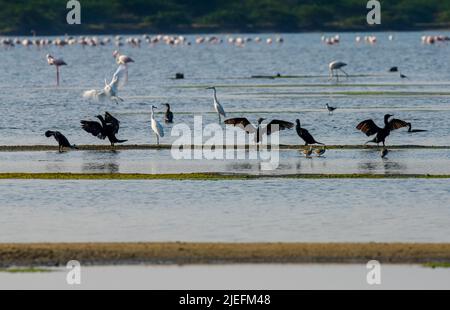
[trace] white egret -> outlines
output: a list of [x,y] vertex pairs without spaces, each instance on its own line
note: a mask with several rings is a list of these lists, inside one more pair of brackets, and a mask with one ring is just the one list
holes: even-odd
[[120,97],[118,95],[118,89],[120,78],[119,79],[120,74],[118,74],[119,70],[114,74],[112,81],[108,84],[105,78],[105,87],[101,90],[89,90],[84,92],[83,97],[86,98],[98,100],[102,101],[106,99],[109,99],[117,103],[125,101]]
[[154,114],[154,110],[158,108],[152,105],[151,123],[151,127],[157,138],[157,145],[159,145],[161,143],[159,142],[160,138],[164,137],[164,129],[162,125],[156,120]]
[[217,92],[215,87],[209,87],[206,89],[212,89],[214,92],[214,108],[216,112],[218,115],[219,119],[219,123],[221,123],[221,116],[226,117],[226,113],[224,109],[220,103],[218,102],[217,97]]

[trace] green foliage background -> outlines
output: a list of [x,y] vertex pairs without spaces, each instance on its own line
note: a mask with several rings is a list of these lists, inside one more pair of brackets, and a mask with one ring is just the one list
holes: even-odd
[[[80,0],[82,7],[82,25],[66,25],[67,0],[0,0],[0,33],[29,34],[32,29],[39,34],[84,33],[94,32],[101,33],[159,31],[184,31],[188,32],[203,31],[301,31],[318,30],[360,30],[374,28],[366,24],[367,0]],[[382,9],[382,25],[376,26],[377,30],[390,29],[404,30],[437,27],[441,28],[450,26],[450,0],[380,0]]]

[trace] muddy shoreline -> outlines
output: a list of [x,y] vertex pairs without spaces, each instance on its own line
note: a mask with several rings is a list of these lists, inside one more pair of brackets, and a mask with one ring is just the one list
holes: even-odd
[[317,263],[365,263],[373,259],[382,263],[399,264],[413,264],[446,263],[450,262],[450,243],[444,243],[40,243],[38,244],[0,244],[0,267],[5,268],[13,266],[64,266],[69,260],[78,260],[84,265],[120,265],[149,264],[153,265],[170,264],[179,265],[218,264]]

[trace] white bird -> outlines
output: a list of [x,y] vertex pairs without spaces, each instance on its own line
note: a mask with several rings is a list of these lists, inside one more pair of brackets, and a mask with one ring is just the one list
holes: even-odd
[[219,103],[217,99],[217,95],[216,88],[214,87],[209,87],[206,89],[212,89],[214,92],[214,108],[216,112],[218,115],[219,119],[219,123],[221,123],[221,116],[226,117],[226,113],[224,109],[220,103]]
[[157,145],[159,145],[159,142],[160,138],[164,137],[164,129],[162,125],[156,120],[154,114],[154,110],[158,108],[152,105],[151,124],[152,129],[155,134],[157,138]]
[[122,65],[125,67],[125,81],[128,82],[128,64],[130,63],[134,63],[134,60],[131,58],[129,56],[120,54],[116,49],[113,53],[113,56],[116,60],[117,64]]
[[56,67],[56,71],[57,75],[56,77],[57,85],[58,87],[60,83],[59,82],[60,78],[58,77],[60,76],[59,71],[59,67],[67,65],[62,59],[56,59],[52,56],[49,54],[46,55],[47,59],[48,65],[52,66],[52,65]]
[[339,80],[339,76],[338,71],[342,71],[348,78],[348,75],[342,68],[346,66],[347,66],[347,64],[343,62],[338,61],[334,61],[329,64],[330,79],[332,79],[335,75],[336,72],[336,76],[338,82]]
[[120,97],[118,95],[118,89],[120,78],[119,79],[120,73],[118,69],[114,75],[111,82],[108,84],[105,78],[105,86],[102,91],[101,89],[100,91],[96,90],[89,90],[84,92],[83,97],[86,98],[98,100],[102,101],[106,99],[109,99],[117,103],[125,101]]

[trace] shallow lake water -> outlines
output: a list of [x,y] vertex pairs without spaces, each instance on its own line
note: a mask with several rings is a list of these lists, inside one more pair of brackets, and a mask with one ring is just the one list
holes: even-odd
[[[342,33],[340,45],[327,47],[320,40],[321,34],[285,34],[283,44],[247,44],[243,49],[229,45],[153,46],[144,45],[140,48],[122,47],[121,51],[136,60],[129,68],[129,82],[118,94],[126,100],[120,104],[92,102],[82,98],[82,91],[104,87],[104,78],[110,79],[116,68],[112,55],[115,45],[84,48],[80,46],[0,49],[0,145],[55,145],[55,141],[44,136],[46,130],[60,130],[75,144],[109,144],[81,131],[80,121],[108,111],[119,119],[122,127],[118,137],[130,144],[156,143],[150,128],[150,106],[169,102],[175,114],[175,125],[165,126],[164,144],[170,144],[177,138],[171,134],[174,126],[184,123],[193,129],[194,116],[203,116],[201,128],[218,120],[213,111],[212,94],[205,86],[217,85],[219,99],[230,117],[248,117],[253,123],[260,117],[293,121],[298,118],[317,140],[326,144],[361,144],[370,139],[354,128],[361,121],[372,117],[381,126],[384,113],[412,122],[414,128],[428,131],[412,134],[403,129],[393,132],[387,141],[389,145],[450,145],[450,48],[449,44],[421,45],[422,32],[377,33],[378,44],[355,44],[355,33]],[[0,180],[0,242],[77,241],[378,241],[450,242],[449,180],[263,180],[248,181],[30,181]],[[375,150],[328,150],[324,158],[307,159],[295,151],[281,151],[278,169],[263,172],[260,161],[237,160],[195,161],[177,161],[172,158],[169,150],[101,152],[0,152],[0,172],[165,173],[216,172],[263,174],[314,173],[450,174],[450,151],[443,149],[392,149],[387,159],[383,161]],[[328,62],[339,60],[348,63],[346,70],[351,76],[337,83],[328,79]],[[64,59],[69,65],[61,69],[61,87],[55,88],[55,69],[47,65],[45,56],[48,52]],[[294,130],[281,132],[281,144],[302,144]],[[297,78],[255,79],[251,75],[274,75],[278,73]],[[401,80],[398,73],[387,73],[391,66],[396,66],[410,78]],[[339,108],[332,116],[324,109],[326,103]],[[176,72],[184,72],[186,80],[172,80]],[[156,117],[161,121],[163,116],[160,108]],[[394,34],[394,41],[388,41],[388,34]]]
[[[225,151],[216,152],[220,157],[214,160],[199,159],[185,160],[173,160],[171,150],[144,150],[68,152],[61,154],[55,151],[43,152],[0,152],[0,173],[7,172],[64,173],[146,173],[150,174],[173,173],[193,173],[210,172],[260,175],[293,174],[355,174],[450,174],[450,151],[445,149],[391,149],[386,159],[382,159],[378,149],[348,150],[336,150],[330,149],[321,158],[314,155],[310,158],[306,158],[300,150],[284,150],[261,153],[241,150],[229,153]],[[195,151],[189,151],[192,157]]]
[[[81,285],[77,286],[68,285],[66,281],[67,271],[55,269],[54,272],[35,274],[16,274],[0,273],[0,289],[54,289],[63,290],[86,289],[123,289],[192,290],[293,290],[332,289],[345,290],[350,289],[367,290],[386,289],[393,290],[404,289],[425,290],[450,288],[450,269],[434,269],[413,265],[381,265],[381,285],[369,285],[366,279],[368,270],[365,265],[352,264],[344,265],[323,264],[289,265],[261,265],[225,265],[191,266],[145,266],[81,267]],[[225,300],[215,301],[214,305],[222,305]],[[179,295],[185,297],[185,293]]]
[[[273,45],[250,43],[241,49],[224,43],[220,45],[198,45],[171,47],[163,45],[149,46],[145,44],[140,48],[123,47],[121,51],[135,59],[136,63],[129,66],[129,83],[119,92],[126,102],[119,104],[90,102],[82,98],[83,91],[104,86],[104,78],[110,79],[116,68],[112,55],[115,46],[90,47],[72,46],[63,47],[0,49],[0,54],[3,60],[0,64],[0,145],[35,144],[53,143],[42,135],[48,129],[61,130],[74,144],[99,143],[99,140],[81,131],[79,123],[80,119],[89,119],[108,110],[122,121],[122,129],[119,136],[135,144],[156,142],[150,128],[150,111],[152,103],[158,106],[167,101],[172,104],[176,123],[187,123],[192,129],[194,115],[203,115],[203,125],[217,122],[217,116],[213,113],[212,94],[205,86],[218,85],[218,98],[230,117],[247,117],[254,123],[259,117],[284,119],[290,121],[300,118],[305,126],[320,141],[327,144],[360,144],[369,140],[354,128],[362,120],[372,118],[381,126],[384,113],[392,113],[398,118],[412,122],[414,127],[430,131],[411,135],[401,130],[393,134],[387,142],[394,144],[450,145],[450,126],[448,120],[450,116],[450,48],[449,44],[421,45],[421,32],[393,33],[395,41],[388,41],[388,33],[378,33],[378,44],[355,44],[355,33],[342,33],[340,45],[326,46],[320,40],[320,34],[284,34],[285,43]],[[339,60],[349,63],[346,70],[352,77],[340,81],[346,85],[336,87],[336,83],[328,80],[328,62]],[[62,58],[70,65],[61,69],[62,83],[60,88],[54,87],[55,70],[47,65],[45,56],[48,52]],[[303,77],[279,79],[251,79],[251,75],[273,75],[278,73]],[[282,132],[281,139],[283,143],[300,143],[294,131]],[[401,80],[398,73],[387,73],[390,66],[398,66],[410,79]],[[172,126],[167,126],[163,143],[171,143],[175,138],[171,136]],[[326,103],[340,108],[330,117],[324,107]],[[176,72],[184,72],[185,80],[171,80]],[[186,36],[190,42],[194,40],[194,36]],[[406,96],[403,92],[417,94]],[[162,114],[156,116],[161,120]]]
[[82,181],[0,180],[0,195],[2,199],[0,206],[0,242],[63,242],[174,241],[283,242],[373,242],[450,242],[449,207],[450,189],[448,180],[422,180],[416,179],[394,180],[310,180],[263,179],[246,181],[174,181],[166,180],[144,181]]

